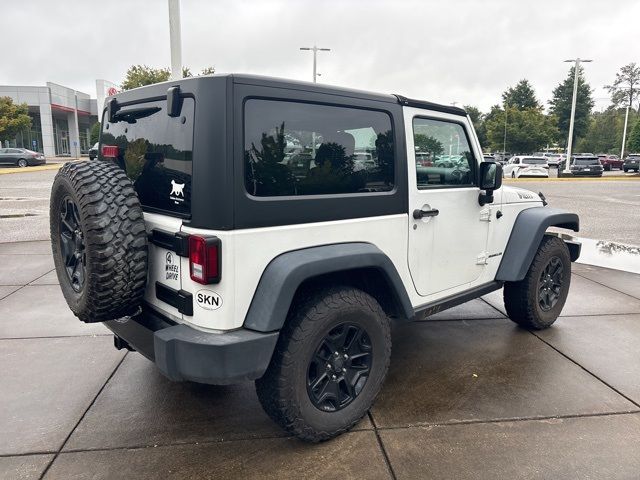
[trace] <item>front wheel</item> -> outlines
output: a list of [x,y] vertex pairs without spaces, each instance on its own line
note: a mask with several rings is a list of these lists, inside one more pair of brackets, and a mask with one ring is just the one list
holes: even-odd
[[294,305],[280,336],[270,364],[264,376],[256,381],[256,392],[266,413],[285,430],[303,440],[314,442],[326,440],[347,431],[359,421],[371,406],[381,387],[388,369],[391,347],[389,319],[376,300],[363,291],[348,287],[333,287],[300,296]]
[[552,325],[560,314],[566,301],[570,285],[571,275],[571,261],[568,249],[562,240],[553,236],[545,236],[542,241],[525,277],[522,281],[514,282],[506,282],[504,288],[504,301],[506,310],[510,319],[525,328],[537,330],[547,328]]

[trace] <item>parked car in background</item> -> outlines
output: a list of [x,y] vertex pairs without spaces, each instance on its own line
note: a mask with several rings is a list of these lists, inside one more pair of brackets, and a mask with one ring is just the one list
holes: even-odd
[[504,177],[518,178],[523,177],[549,177],[548,171],[549,167],[547,161],[544,157],[514,156],[509,161],[503,168],[503,173]]
[[623,172],[633,171],[638,172],[640,169],[640,154],[629,154],[625,159],[623,165]]
[[33,151],[21,148],[0,148],[0,165],[6,165],[17,166],[23,168],[23,167],[46,164],[46,160],[43,154]]
[[609,171],[613,169],[622,169],[624,161],[616,155],[610,154],[600,154],[596,157],[598,157],[605,171]]
[[572,159],[570,165],[570,170],[573,175],[588,176],[602,176],[603,171],[604,169],[598,157],[594,156],[572,156]]
[[431,153],[419,152],[415,152],[416,165],[419,166],[425,167],[429,167],[433,165],[432,157]]
[[502,152],[500,153],[495,153],[494,156],[495,161],[500,163],[504,166],[512,156],[512,154],[507,152]]
[[563,156],[562,154],[554,153],[550,153],[546,152],[548,153],[543,154],[547,161],[548,166],[558,167],[559,164]]
[[92,160],[96,158],[97,158],[98,154],[99,143],[95,143],[92,148],[88,150],[89,158]]

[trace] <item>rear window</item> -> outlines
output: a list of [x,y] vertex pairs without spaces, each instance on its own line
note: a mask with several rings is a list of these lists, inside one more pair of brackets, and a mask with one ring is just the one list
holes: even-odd
[[535,158],[527,157],[522,160],[523,163],[532,165],[535,164],[546,164],[548,160],[540,158]]
[[[142,204],[147,210],[158,211],[184,217],[189,215],[191,210],[191,190],[194,112],[195,104],[193,98],[184,98],[181,113],[178,117],[169,117],[166,112],[166,101],[142,103],[123,107],[117,113],[117,119],[113,122],[106,122],[106,115],[101,137],[101,146],[111,145],[119,147],[116,161],[132,181]],[[100,149],[99,159],[110,160],[103,158]]]
[[597,165],[600,163],[599,162],[598,158],[579,158],[574,160],[574,164],[577,165]]
[[245,103],[244,156],[246,190],[250,195],[261,197],[323,195],[391,191],[394,186],[394,149],[393,134],[390,116],[384,112],[369,110],[296,102],[250,99]]

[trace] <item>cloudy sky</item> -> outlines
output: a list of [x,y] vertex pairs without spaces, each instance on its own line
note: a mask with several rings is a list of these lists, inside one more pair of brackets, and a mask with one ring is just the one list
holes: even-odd
[[[329,1],[317,0],[260,1],[256,0],[181,0],[183,63],[196,71],[212,64],[218,73],[235,72],[260,74],[306,80],[311,79],[312,53],[299,51],[299,47],[316,45],[333,49],[319,54],[318,69],[322,83],[392,93],[444,103],[471,104],[486,110],[500,100],[501,91],[525,77],[531,81],[540,100],[547,102],[554,86],[566,76],[569,65],[562,61],[576,56],[595,59],[586,68],[587,79],[593,88],[597,109],[606,107],[609,98],[603,86],[612,82],[619,67],[632,62],[640,63],[640,0],[593,1],[497,0],[400,1],[356,0]],[[118,0],[100,1],[0,0],[0,46],[0,85],[36,85],[51,81],[95,95],[95,79],[104,78],[120,84],[130,64],[170,65],[167,0]]]

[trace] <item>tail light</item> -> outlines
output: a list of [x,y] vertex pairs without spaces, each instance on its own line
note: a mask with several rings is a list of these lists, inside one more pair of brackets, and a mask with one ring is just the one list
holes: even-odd
[[221,243],[219,238],[211,236],[206,237],[191,235],[188,240],[189,246],[190,274],[191,279],[196,282],[205,285],[219,282],[221,278]]
[[117,158],[118,156],[118,146],[104,145],[103,144],[101,151],[102,156],[105,158]]

